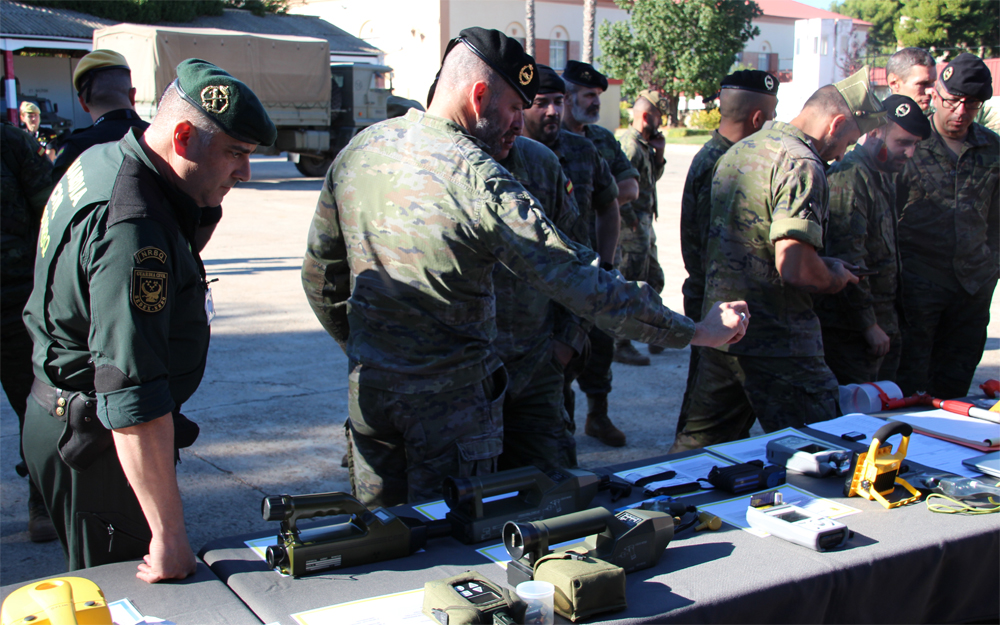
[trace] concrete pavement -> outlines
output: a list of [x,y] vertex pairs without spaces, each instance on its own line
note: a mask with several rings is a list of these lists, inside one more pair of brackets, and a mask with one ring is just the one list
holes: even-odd
[[[299,276],[306,235],[322,180],[302,178],[290,163],[275,157],[253,157],[253,181],[235,188],[225,200],[225,216],[204,255],[208,277],[220,279],[212,285],[218,316],[213,323],[213,337],[204,382],[182,412],[201,425],[201,435],[194,446],[182,452],[178,473],[190,540],[195,551],[212,539],[246,532],[276,530],[276,525],[261,521],[260,498],[270,494],[349,491],[347,471],[339,466],[345,447],[343,424],[346,414],[346,357],[320,327],[303,296]],[[665,453],[671,443],[686,376],[688,349],[652,356],[652,366],[643,368],[614,364],[615,384],[609,400],[613,419],[630,439],[627,448],[607,448],[582,434],[586,400],[578,394],[578,454],[582,466],[589,468]],[[0,586],[64,572],[63,554],[58,542],[39,545],[27,541],[27,482],[16,475],[18,437],[16,417],[4,399],[0,404]],[[681,285],[685,276],[678,245],[680,199],[688,166],[700,146],[668,145],[666,171],[658,186],[661,215],[656,227],[660,258],[667,278],[663,301],[674,310],[682,310]],[[987,349],[974,384],[1000,376],[1000,297],[994,296]]]

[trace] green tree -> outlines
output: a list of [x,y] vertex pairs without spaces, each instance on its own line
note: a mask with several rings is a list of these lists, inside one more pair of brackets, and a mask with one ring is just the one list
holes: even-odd
[[833,2],[830,7],[831,11],[870,22],[872,26],[867,33],[867,47],[871,53],[880,52],[895,51],[897,42],[895,32],[895,28],[902,13],[903,0],[843,0],[839,2]]
[[604,71],[612,77],[623,80],[623,96],[632,101],[643,88],[658,89],[667,98],[671,126],[678,123],[677,111],[679,95],[711,94],[715,92],[746,42],[761,32],[752,23],[753,18],[763,13],[755,2],[739,0],[615,0],[616,4],[629,13],[631,19],[615,23],[604,22],[600,27],[601,56],[599,60]]
[[895,28],[896,37],[902,45],[956,51],[949,56],[955,56],[958,51],[968,51],[983,57],[996,56],[1000,41],[1000,4],[994,0],[903,0],[902,18]]
[[163,22],[189,22],[202,15],[221,16],[224,8],[246,9],[259,16],[269,13],[283,14],[287,12],[288,0],[21,0],[27,4],[76,11],[98,17],[126,22],[152,24]]

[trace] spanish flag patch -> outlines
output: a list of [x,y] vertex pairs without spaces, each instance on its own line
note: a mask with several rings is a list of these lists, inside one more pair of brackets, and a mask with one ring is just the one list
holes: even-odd
[[566,191],[568,195],[571,195],[573,190],[573,184],[571,180],[567,179],[566,184]]

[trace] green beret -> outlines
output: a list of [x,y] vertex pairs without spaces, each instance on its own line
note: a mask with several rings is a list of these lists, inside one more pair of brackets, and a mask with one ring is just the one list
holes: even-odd
[[176,88],[183,99],[200,110],[233,138],[243,142],[271,146],[276,140],[277,132],[259,99],[248,86],[214,64],[198,59],[187,59],[177,66]]
[[[504,78],[517,91],[527,106],[531,104],[538,90],[539,78],[533,57],[525,53],[520,43],[514,39],[508,37],[499,31],[477,27],[462,29],[457,38],[451,40],[446,49],[444,57],[458,44],[462,43],[492,69]],[[429,97],[433,96],[434,84]]]

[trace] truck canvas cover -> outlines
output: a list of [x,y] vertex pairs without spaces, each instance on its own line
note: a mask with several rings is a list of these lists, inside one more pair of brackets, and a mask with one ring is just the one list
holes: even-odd
[[263,35],[215,29],[181,28],[121,24],[96,30],[93,36],[94,49],[109,49],[124,54],[131,68],[133,85],[136,89],[136,110],[147,122],[153,118],[160,95],[176,77],[175,67],[187,58],[198,58],[214,63],[245,83],[256,93],[276,126],[306,126],[327,127],[330,122],[331,78],[328,41],[316,38]]

